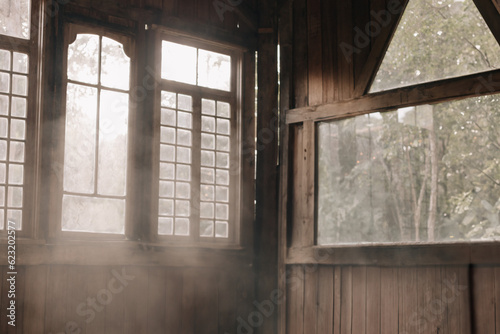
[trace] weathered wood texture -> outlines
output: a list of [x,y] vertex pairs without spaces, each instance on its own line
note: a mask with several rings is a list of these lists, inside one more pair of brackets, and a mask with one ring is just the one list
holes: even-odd
[[217,270],[194,268],[177,269],[164,267],[130,266],[119,267],[103,266],[70,266],[51,265],[21,267],[17,267],[16,292],[16,327],[8,326],[7,319],[8,288],[6,279],[7,266],[0,267],[2,281],[1,290],[0,333],[58,334],[63,333],[102,334],[142,333],[146,334],[169,333],[237,333],[238,316],[246,322],[251,311],[248,307],[253,299],[252,284],[253,275],[244,272],[234,273],[230,270]]
[[291,91],[292,108],[301,108],[350,99],[363,95],[375,74],[378,65],[386,49],[387,41],[391,39],[394,28],[400,19],[402,10],[406,4],[405,0],[386,1],[382,0],[294,0],[292,12],[282,10],[280,20],[286,24],[291,20],[293,33],[292,46],[293,63],[291,67],[293,80]]
[[287,333],[321,334],[334,333],[357,334],[361,333],[440,334],[489,334],[500,333],[499,323],[500,319],[500,267],[434,266],[413,267],[403,268],[398,267],[348,266],[310,266],[294,265],[288,267],[289,277],[287,289]]

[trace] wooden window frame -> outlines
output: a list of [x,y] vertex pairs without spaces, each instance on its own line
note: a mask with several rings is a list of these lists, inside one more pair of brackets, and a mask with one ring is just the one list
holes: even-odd
[[[405,107],[427,104],[432,104],[500,93],[500,69],[492,71],[405,87],[364,95],[358,98],[316,106],[291,109],[286,114],[286,145],[284,149],[288,157],[283,168],[293,170],[284,181],[287,186],[288,197],[293,200],[282,200],[282,208],[281,220],[288,232],[282,234],[281,238],[285,238],[286,255],[285,264],[384,265],[396,265],[479,264],[500,264],[500,259],[497,255],[500,249],[500,242],[494,241],[449,242],[443,243],[438,242],[420,243],[413,242],[403,243],[374,243],[367,245],[317,245],[316,241],[317,221],[316,217],[317,179],[316,173],[317,145],[316,129],[319,122],[344,119],[376,112],[383,112]],[[293,175],[302,175],[294,169],[307,168],[306,178],[293,179]],[[298,195],[303,189],[307,189],[304,196]],[[294,208],[303,203],[293,214],[292,203]],[[301,166],[299,161],[305,160]]]
[[[25,160],[23,164],[24,171],[23,186],[22,229],[16,232],[16,237],[22,239],[28,239],[35,238],[39,233],[37,204],[39,197],[40,149],[41,142],[39,137],[41,122],[42,99],[41,74],[39,70],[42,57],[41,51],[42,47],[41,43],[43,30],[39,28],[43,26],[44,21],[43,14],[43,1],[39,0],[31,0],[31,9],[29,21],[30,27],[30,39],[17,38],[12,36],[0,35],[0,49],[8,50],[11,52],[21,52],[27,54],[29,58],[27,103],[27,109],[25,143]],[[5,221],[4,229],[0,233],[0,239],[7,239],[7,221]],[[7,203],[7,182],[6,180],[5,203]]]
[[[160,27],[155,27],[155,39],[154,68],[156,69],[158,86],[155,92],[154,101],[153,158],[153,179],[151,189],[151,210],[152,214],[151,235],[153,240],[179,246],[236,248],[240,246],[241,225],[244,220],[242,206],[243,191],[242,152],[242,77],[243,53],[241,48],[225,44],[210,41]],[[191,219],[189,236],[171,235],[158,235],[159,165],[160,130],[161,104],[161,91],[167,91],[191,96],[193,103],[193,137],[191,170],[194,177],[191,183]],[[230,156],[231,164],[229,169],[230,175],[229,198],[233,201],[229,206],[229,233],[228,238],[207,237],[199,237],[199,217],[200,189],[199,170],[201,166],[198,155],[201,151],[200,139],[201,135],[201,99],[209,99],[229,103],[231,110],[231,131],[229,136],[231,140]],[[161,78],[161,50],[163,40],[231,56],[231,67],[230,90],[227,91],[178,82]],[[232,173],[236,168],[239,173]]]
[[[54,132],[56,137],[64,139],[58,141],[58,145],[55,149],[56,153],[53,157],[53,163],[59,167],[60,178],[53,179],[50,186],[51,190],[51,205],[49,239],[85,240],[106,240],[115,241],[126,240],[130,233],[128,229],[134,216],[134,189],[131,181],[133,176],[130,156],[134,153],[135,134],[133,128],[136,111],[135,106],[130,96],[135,81],[134,68],[135,64],[134,59],[135,45],[133,37],[125,31],[121,31],[108,27],[77,20],[65,20],[63,24],[64,36],[59,43],[59,47],[61,59],[60,82],[61,89],[59,94],[60,104],[59,114],[60,118]],[[63,188],[64,166],[64,148],[66,109],[66,98],[67,84],[71,82],[67,77],[67,58],[69,45],[73,42],[78,34],[91,34],[112,39],[122,44],[127,55],[130,59],[130,83],[128,92],[129,100],[127,151],[128,160],[126,182],[124,234],[119,234],[84,232],[62,231],[62,200],[64,192]],[[103,85],[99,83],[84,86],[95,87],[101,91]]]

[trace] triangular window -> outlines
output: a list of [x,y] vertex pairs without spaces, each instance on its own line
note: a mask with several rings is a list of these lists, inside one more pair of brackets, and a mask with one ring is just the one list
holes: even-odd
[[500,46],[488,27],[472,0],[410,0],[395,33],[369,92],[375,92],[417,84],[492,70],[500,67]]

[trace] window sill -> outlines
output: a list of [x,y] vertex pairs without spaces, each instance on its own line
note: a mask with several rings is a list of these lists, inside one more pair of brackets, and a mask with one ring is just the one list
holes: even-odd
[[407,266],[430,265],[441,265],[500,264],[500,242],[489,241],[487,242],[476,242],[472,243],[460,242],[437,244],[422,243],[418,244],[382,244],[323,246],[297,247],[288,248],[286,264],[311,264],[334,265],[363,265],[386,266]]

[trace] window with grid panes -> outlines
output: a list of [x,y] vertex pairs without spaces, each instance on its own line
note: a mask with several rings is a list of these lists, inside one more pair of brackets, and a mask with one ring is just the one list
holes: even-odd
[[36,76],[37,29],[31,23],[31,17],[37,1],[22,0],[20,1],[6,1],[0,10],[0,230],[6,230],[8,221],[14,222],[17,230],[21,230],[21,236],[29,235],[30,219],[30,212],[33,205],[34,181],[33,174],[34,168],[33,151],[36,134],[35,100]]
[[160,95],[160,116],[158,148],[159,171],[158,186],[158,235],[163,237],[201,242],[215,242],[230,243],[235,241],[238,221],[239,194],[237,190],[239,182],[238,120],[237,87],[237,65],[240,60],[238,52],[188,40],[165,40],[161,41],[161,67],[162,89]]

